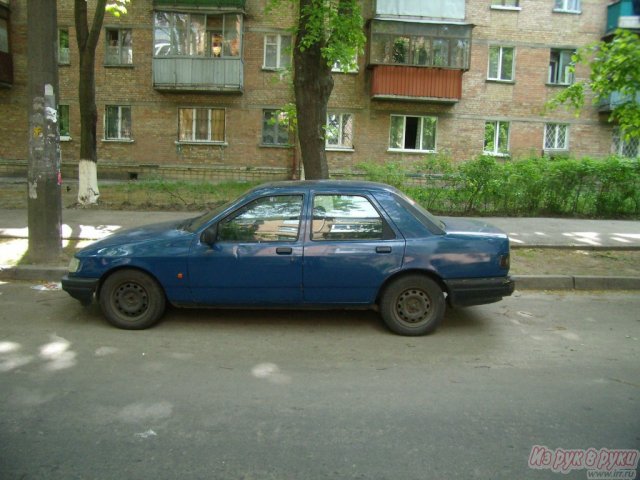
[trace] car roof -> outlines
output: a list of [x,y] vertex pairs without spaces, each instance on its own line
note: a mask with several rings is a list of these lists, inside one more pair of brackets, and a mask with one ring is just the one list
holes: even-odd
[[295,180],[271,182],[259,186],[254,190],[271,189],[290,189],[299,188],[330,191],[328,190],[342,191],[358,189],[375,190],[379,191],[383,190],[395,192],[398,191],[393,187],[386,184],[368,181],[344,180]]

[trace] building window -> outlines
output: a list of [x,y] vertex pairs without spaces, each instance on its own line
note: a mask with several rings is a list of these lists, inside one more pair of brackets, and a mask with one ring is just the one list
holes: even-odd
[[10,53],[9,48],[8,21],[5,19],[0,17],[0,52],[6,53]]
[[330,149],[353,149],[353,115],[349,113],[330,113],[327,115],[326,136],[326,147]]
[[550,55],[548,84],[565,85],[573,84],[573,73],[571,72],[572,62],[572,56],[575,52],[575,50],[566,50],[552,49]]
[[262,139],[262,144],[264,145],[289,146],[289,126],[290,124],[288,115],[286,112],[279,110],[263,110],[263,116]]
[[613,134],[613,154],[629,158],[636,158],[640,157],[640,139],[637,138],[625,139],[618,128],[615,128]]
[[559,12],[580,13],[580,0],[554,0],[554,11]]
[[339,61],[334,62],[332,68],[332,72],[339,73],[358,73],[358,58],[356,53],[349,62],[345,69]]
[[242,15],[236,14],[193,14],[170,12],[155,12],[154,23],[154,57],[177,56],[216,57],[239,57],[241,51],[242,29]]
[[225,109],[201,108],[181,108],[179,111],[179,141],[184,142],[210,142],[223,143],[225,140]]
[[272,34],[267,34],[264,38],[264,52],[263,69],[285,69],[289,67],[291,63],[291,53],[292,39],[290,35]]
[[514,75],[514,47],[490,46],[489,51],[488,80],[505,81],[513,81]]
[[58,63],[61,65],[67,65],[70,63],[69,52],[69,34],[68,29],[58,29]]
[[373,20],[372,29],[370,63],[375,64],[438,67],[445,67],[465,70],[469,68],[469,60],[471,33],[471,27],[467,25],[447,25],[445,29],[437,25],[379,21]]
[[437,120],[436,117],[422,116],[411,116],[391,115],[390,140],[390,150],[417,151],[435,151],[436,129]]
[[105,140],[131,140],[131,106],[110,106],[106,106],[105,121]]
[[485,123],[484,148],[483,150],[485,154],[500,156],[505,156],[509,154],[509,135],[510,125],[508,122],[500,121],[490,121]]
[[133,63],[132,58],[132,31],[129,29],[106,29],[106,40],[105,65],[130,65]]
[[59,134],[61,139],[66,140],[70,139],[70,132],[69,125],[70,127],[69,110],[69,105],[64,105],[60,104],[62,105],[58,105],[58,116]]
[[569,138],[568,125],[562,124],[548,123],[550,124],[545,124],[544,143],[544,150],[568,150],[568,142]]
[[501,8],[499,7],[510,9],[519,9],[519,0],[492,0],[492,4],[491,2],[492,7],[496,7]]

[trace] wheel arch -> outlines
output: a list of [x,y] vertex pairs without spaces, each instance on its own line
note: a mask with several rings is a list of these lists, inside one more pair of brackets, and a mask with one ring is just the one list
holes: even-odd
[[143,273],[147,275],[154,280],[161,290],[165,298],[165,301],[168,301],[167,295],[164,287],[157,277],[149,270],[139,266],[135,265],[119,265],[104,273],[100,278],[95,292],[96,298],[99,301],[102,288],[103,285],[107,279],[117,272],[125,270],[134,270]]
[[420,275],[428,278],[436,282],[443,292],[446,294],[447,300],[449,299],[450,293],[443,279],[434,271],[422,269],[409,269],[399,271],[387,278],[378,291],[375,302],[378,306],[384,292],[388,286],[397,280],[404,277],[414,275]]

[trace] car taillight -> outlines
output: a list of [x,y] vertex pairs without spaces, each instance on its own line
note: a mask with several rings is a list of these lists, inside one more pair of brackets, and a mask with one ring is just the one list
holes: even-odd
[[500,268],[507,270],[510,268],[510,254],[505,254],[500,256],[499,260],[499,264]]

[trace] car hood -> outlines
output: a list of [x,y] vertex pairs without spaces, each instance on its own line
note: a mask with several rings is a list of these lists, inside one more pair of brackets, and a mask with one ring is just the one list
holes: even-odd
[[165,240],[169,240],[192,234],[186,231],[182,228],[189,220],[184,220],[176,221],[171,221],[147,225],[117,232],[93,243],[82,251],[85,252],[91,252],[122,245],[137,244],[153,241]]
[[475,235],[498,236],[506,237],[506,234],[499,228],[491,224],[481,220],[467,218],[447,217],[441,217],[441,219],[445,224],[445,230],[447,234],[466,234]]

